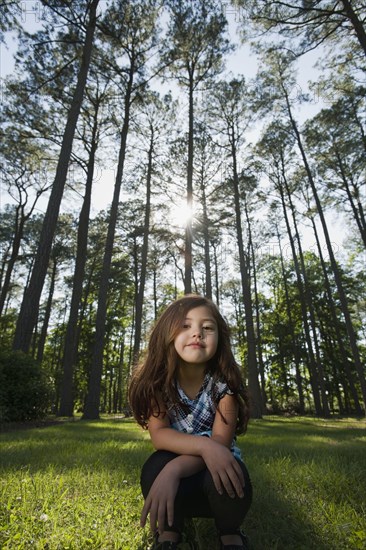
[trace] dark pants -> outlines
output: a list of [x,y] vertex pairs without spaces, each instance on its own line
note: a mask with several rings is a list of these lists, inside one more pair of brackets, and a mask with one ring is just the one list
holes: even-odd
[[[173,526],[169,527],[166,521],[166,530],[182,532],[184,525],[184,518],[203,517],[213,518],[220,535],[233,534],[238,531],[250,507],[252,499],[252,487],[247,469],[243,463],[238,460],[243,472],[245,481],[244,494],[243,498],[236,497],[231,499],[225,491],[221,496],[217,491],[211,475],[207,468],[189,477],[183,478],[180,482],[175,501]],[[145,500],[156,477],[168,462],[178,455],[168,451],[155,451],[148,459],[143,466],[141,474],[141,487]]]

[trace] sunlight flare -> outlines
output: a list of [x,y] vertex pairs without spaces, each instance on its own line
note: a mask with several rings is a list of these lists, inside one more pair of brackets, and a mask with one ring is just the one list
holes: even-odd
[[181,202],[171,207],[168,218],[169,220],[169,225],[175,227],[184,228],[188,226],[195,216],[196,210],[195,206],[187,204],[185,201],[181,201]]

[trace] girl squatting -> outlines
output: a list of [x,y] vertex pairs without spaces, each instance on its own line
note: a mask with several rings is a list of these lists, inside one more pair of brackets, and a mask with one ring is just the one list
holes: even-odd
[[141,486],[145,501],[141,516],[142,527],[150,516],[150,526],[155,535],[152,549],[173,550],[177,548],[183,531],[185,518],[210,517],[214,519],[222,549],[235,550],[248,548],[246,538],[240,527],[251,505],[252,488],[249,476],[236,443],[236,434],[245,432],[249,418],[248,403],[239,368],[232,353],[228,326],[213,302],[199,295],[188,295],[172,303],[159,318],[151,334],[145,361],[134,371],[129,390],[130,402],[136,422],[149,430],[152,443],[156,451],[146,460],[141,473]]

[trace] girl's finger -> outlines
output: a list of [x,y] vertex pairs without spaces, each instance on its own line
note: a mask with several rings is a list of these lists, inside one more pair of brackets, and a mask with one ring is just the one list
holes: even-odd
[[222,473],[221,478],[222,483],[228,495],[232,498],[236,497],[235,496],[235,491],[232,484],[229,476],[226,471]]
[[140,523],[141,527],[143,527],[145,526],[148,513],[148,507],[147,500],[146,500],[142,509],[141,515],[140,518]]
[[156,528],[157,518],[157,513],[158,515],[154,502],[152,502],[150,508],[149,507],[150,521],[150,528],[152,532],[155,532]]
[[174,519],[174,501],[168,500],[167,505],[167,519],[168,525],[171,527],[173,525]]
[[220,477],[217,473],[213,473],[215,474],[212,474],[213,481],[216,489],[220,495],[223,494],[223,488]]
[[162,534],[164,532],[165,528],[165,522],[166,510],[165,506],[161,506],[160,504],[158,511],[158,528],[159,534]]
[[[237,469],[233,468],[233,470],[228,472],[229,479],[236,493],[239,497],[243,497],[244,496],[243,487],[244,483],[243,476],[239,476],[239,473]],[[239,468],[241,473],[242,473],[241,469]]]

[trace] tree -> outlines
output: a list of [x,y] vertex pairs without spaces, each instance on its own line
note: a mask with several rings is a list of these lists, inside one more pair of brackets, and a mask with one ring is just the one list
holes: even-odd
[[[254,21],[268,30],[274,30],[291,40],[295,37],[301,37],[299,52],[303,53],[312,49],[331,39],[336,40],[348,41],[350,37],[357,40],[360,47],[366,56],[365,6],[363,0],[342,0],[333,2],[329,0],[297,0],[290,3],[283,0],[236,0],[236,4],[249,11],[250,16]],[[293,49],[293,39],[290,44]]]
[[[21,139],[19,135],[17,140],[10,139],[4,144],[3,151],[5,159],[1,169],[3,180],[7,184],[9,196],[13,199],[15,204],[14,217],[14,223],[12,235],[11,250],[7,259],[4,277],[1,277],[0,310],[0,317],[3,311],[6,299],[9,292],[14,266],[18,259],[20,249],[27,221],[32,215],[41,196],[50,189],[46,178],[42,178],[41,163],[46,161],[46,157],[37,146],[33,146]],[[12,135],[16,135],[16,130]]]
[[216,132],[222,139],[222,145],[226,150],[230,163],[228,167],[226,184],[230,190],[229,196],[233,202],[232,206],[235,213],[235,227],[238,250],[241,282],[245,313],[245,320],[247,344],[248,386],[252,401],[252,413],[254,417],[261,417],[264,408],[258,378],[258,370],[256,350],[256,341],[253,318],[253,305],[251,288],[250,257],[244,245],[243,234],[242,209],[240,186],[239,152],[244,140],[244,133],[252,120],[250,113],[249,94],[244,79],[239,80],[234,79],[229,82],[221,81],[215,85],[215,90],[211,95],[209,106],[209,112],[216,122]]
[[335,205],[347,217],[347,221],[354,222],[359,232],[364,247],[366,248],[366,214],[362,199],[366,184],[364,176],[366,167],[365,154],[365,138],[363,124],[365,105],[365,91],[363,88],[340,98],[327,109],[323,109],[312,119],[307,122],[304,129],[304,140],[317,164],[317,172],[324,187],[324,191],[328,201]]
[[68,167],[71,155],[72,145],[76,126],[83,98],[91,57],[92,48],[97,19],[96,13],[99,0],[93,0],[87,8],[88,17],[80,67],[65,128],[54,181],[44,220],[38,248],[29,284],[24,295],[19,314],[12,349],[27,352],[30,346],[33,330],[37,319],[38,305],[43,286],[48,264],[61,201],[66,181]]
[[[324,382],[319,380],[320,375],[319,370],[319,358],[314,351],[311,329],[314,335],[315,329],[314,324],[311,325],[309,311],[312,306],[308,288],[306,284],[303,263],[299,261],[297,247],[300,242],[300,238],[296,222],[293,230],[291,226],[291,210],[294,218],[293,206],[289,209],[287,203],[289,185],[287,179],[287,164],[289,160],[286,154],[286,149],[292,141],[287,135],[286,129],[279,125],[273,124],[267,131],[262,141],[261,145],[270,155],[269,170],[268,174],[279,196],[287,233],[288,240],[289,240],[298,290],[298,295],[301,307],[303,325],[307,347],[310,381],[316,413],[319,415],[323,415],[323,408],[321,402],[319,390],[320,386],[324,387]],[[292,328],[292,340],[295,344],[295,334]]]
[[251,268],[251,278],[253,287],[255,314],[256,342],[257,346],[258,366],[261,384],[262,405],[266,406],[265,376],[261,340],[261,330],[260,313],[258,291],[256,247],[259,245],[254,242],[253,232],[254,232],[253,214],[258,212],[258,181],[256,173],[256,166],[242,170],[240,177],[240,192],[242,204],[242,208],[245,215],[247,239],[247,252]]
[[103,82],[98,74],[94,74],[94,86],[90,85],[86,91],[87,104],[83,110],[83,118],[85,122],[82,137],[82,141],[89,158],[83,166],[86,178],[84,198],[79,217],[76,256],[69,318],[66,333],[62,365],[62,386],[60,394],[60,403],[58,412],[59,416],[72,416],[74,400],[73,391],[73,375],[76,358],[78,342],[78,315],[81,301],[87,255],[89,224],[92,189],[95,171],[96,156],[104,126],[108,123],[101,115],[104,103],[109,100],[109,81]]
[[4,41],[4,33],[17,28],[19,27],[18,15],[19,16],[23,6],[19,6],[19,3],[12,0],[6,0],[1,3],[0,10],[0,43]]
[[[111,263],[115,229],[117,221],[119,206],[119,199],[123,176],[132,105],[139,100],[139,96],[146,83],[145,74],[148,57],[156,47],[156,21],[158,5],[154,0],[142,2],[122,0],[112,4],[106,13],[101,26],[106,40],[106,48],[110,49],[110,56],[105,58],[105,62],[114,77],[118,79],[123,99],[123,121],[120,137],[119,157],[112,202],[109,215],[109,223],[99,289],[94,350],[89,379],[87,396],[83,417],[87,419],[99,418],[100,390],[101,379],[103,364],[103,353],[107,304],[109,275]],[[121,67],[120,62],[121,55],[125,65]]]
[[[361,415],[362,411],[360,405],[356,387],[354,381],[354,377],[350,367],[350,363],[348,357],[348,353],[345,348],[344,339],[344,332],[338,315],[331,285],[331,283],[319,238],[318,232],[311,206],[309,196],[306,196],[308,207],[308,215],[311,220],[314,234],[316,241],[319,258],[323,272],[324,280],[327,296],[327,302],[330,312],[330,317],[332,320],[332,329],[335,333],[335,342],[338,346],[341,358],[341,370],[345,369],[347,381],[357,414]],[[344,394],[347,395],[347,388],[344,386]],[[339,397],[340,410],[342,410],[341,400]]]
[[[172,101],[170,96],[166,96],[161,99],[157,93],[146,93],[145,98],[145,102],[141,107],[139,116],[135,118],[134,125],[134,129],[140,144],[139,148],[146,155],[147,159],[146,166],[143,177],[146,189],[144,211],[145,209],[144,219],[142,227],[143,239],[141,257],[141,264],[139,267],[139,274],[136,291],[135,314],[135,329],[133,354],[134,364],[138,361],[141,343],[143,310],[148,264],[151,226],[152,195],[157,192],[154,189],[154,175],[156,178],[157,166],[156,168],[158,152],[161,153],[163,137],[167,138],[167,128],[172,128],[174,119],[174,112],[172,108]],[[139,184],[139,196],[141,193],[141,187]]]
[[196,152],[194,167],[197,184],[197,190],[195,194],[195,202],[200,206],[200,210],[195,216],[195,237],[193,241],[202,246],[203,252],[204,278],[204,295],[211,299],[213,298],[213,270],[211,256],[211,250],[215,242],[219,237],[219,227],[222,222],[222,205],[220,199],[217,202],[217,193],[222,183],[220,180],[222,164],[221,154],[218,145],[214,142],[205,122],[196,125],[194,140],[194,144]]
[[282,106],[283,111],[286,115],[294,136],[295,142],[298,148],[303,165],[313,196],[321,223],[325,240],[339,295],[353,357],[358,375],[366,413],[366,381],[359,350],[357,342],[357,336],[352,321],[346,293],[343,285],[342,278],[338,263],[335,257],[322,203],[321,202],[313,173],[305,149],[302,137],[293,113],[290,96],[289,89],[292,85],[290,73],[291,62],[288,55],[280,54],[276,48],[271,55],[267,54],[266,58],[271,72],[267,74],[267,80],[266,84],[271,86],[271,91]]
[[[73,216],[62,214],[58,220],[58,225],[51,253],[51,263],[49,272],[49,285],[42,326],[38,340],[35,344],[36,351],[35,353],[38,361],[42,361],[51,315],[52,305],[56,288],[57,279],[61,266],[70,263],[74,243],[73,240],[73,233],[71,230],[73,226]],[[65,298],[65,304],[69,301]]]
[[[229,42],[224,36],[227,23],[223,15],[221,4],[215,0],[200,2],[193,0],[169,0],[167,4],[171,13],[170,24],[165,42],[165,48],[164,59],[169,71],[178,81],[179,85],[187,90],[189,107],[188,108],[187,181],[187,206],[192,210],[193,198],[194,130],[194,99],[199,87],[212,88],[212,80],[222,69],[223,56],[230,50]],[[185,294],[190,293],[192,289],[192,228],[191,221],[188,221],[185,231]]]

